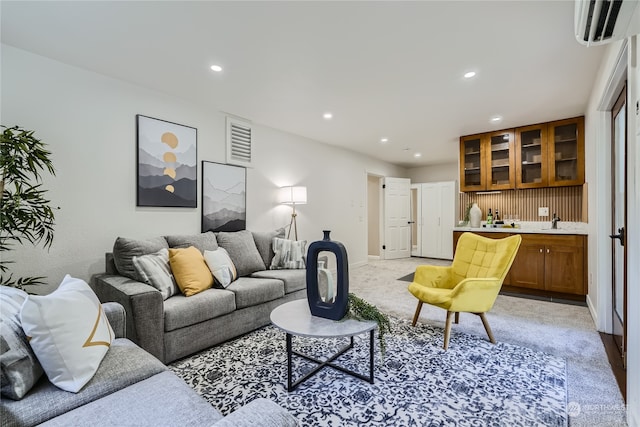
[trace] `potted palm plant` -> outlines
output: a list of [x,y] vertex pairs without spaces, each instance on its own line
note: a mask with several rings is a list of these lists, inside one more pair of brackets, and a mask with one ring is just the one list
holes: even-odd
[[[42,174],[46,172],[56,175],[50,158],[51,152],[46,149],[46,145],[34,136],[34,131],[25,130],[17,126],[11,127],[2,126],[3,130],[0,136],[0,188],[2,195],[0,202],[0,255],[8,251],[15,245],[26,243],[36,245],[42,242],[43,246],[48,249],[53,242],[54,220],[54,209],[50,205],[50,201],[45,197],[47,190],[42,187]],[[6,259],[6,255],[1,255],[0,260],[0,284],[23,289],[24,286],[42,284],[44,277],[24,277],[14,278],[12,273],[9,273],[9,264],[14,262]]]

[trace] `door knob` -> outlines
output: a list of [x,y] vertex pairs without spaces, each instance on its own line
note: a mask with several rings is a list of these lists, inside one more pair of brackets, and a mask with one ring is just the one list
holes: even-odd
[[614,234],[609,236],[610,238],[615,239],[619,239],[622,246],[624,246],[625,232],[625,231],[624,227],[622,227],[618,229],[618,234]]

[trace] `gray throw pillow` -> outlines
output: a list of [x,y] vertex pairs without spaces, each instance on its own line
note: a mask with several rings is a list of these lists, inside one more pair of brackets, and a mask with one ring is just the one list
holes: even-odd
[[285,238],[285,228],[281,228],[273,231],[263,232],[252,232],[255,243],[258,250],[261,256],[266,267],[270,266],[274,255],[272,244],[274,237]]
[[137,272],[144,280],[142,281],[154,287],[160,291],[164,300],[174,295],[180,294],[181,292],[176,283],[170,268],[169,259],[169,253],[168,249],[162,249],[156,253],[133,257],[133,262]]
[[114,243],[113,252],[115,265],[119,273],[124,276],[144,283],[144,278],[138,274],[133,262],[133,257],[146,255],[154,253],[164,248],[168,248],[167,241],[162,237],[158,237],[146,240],[140,240],[118,237]]
[[270,269],[302,269],[306,268],[305,261],[307,240],[297,241],[289,240],[275,237],[273,240],[273,248],[275,254],[270,265]]
[[233,232],[218,232],[217,237],[218,245],[227,251],[236,268],[239,277],[247,276],[257,271],[267,270],[264,262],[256,246],[252,233],[247,230]]
[[19,400],[28,392],[43,374],[43,370],[28,342],[20,321],[19,315],[22,305],[27,297],[27,293],[18,289],[0,285],[0,304],[1,308],[0,323],[0,379],[2,396],[14,400]]
[[176,235],[164,236],[170,248],[186,248],[193,246],[200,250],[203,255],[205,250],[214,251],[218,248],[218,245],[216,237],[214,233],[210,231],[204,233],[189,235]]

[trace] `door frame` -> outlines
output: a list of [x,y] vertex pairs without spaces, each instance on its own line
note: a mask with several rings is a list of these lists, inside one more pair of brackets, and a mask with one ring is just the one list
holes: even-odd
[[598,331],[611,334],[613,329],[612,312],[613,302],[610,290],[612,273],[611,264],[611,240],[609,236],[611,227],[608,219],[610,215],[611,187],[609,180],[611,179],[611,128],[612,124],[611,111],[627,79],[628,59],[629,46],[627,40],[623,40],[606,83],[602,90],[602,95],[596,109],[595,117],[589,117],[589,126],[593,126],[592,131],[593,147],[592,155],[596,172],[592,178],[596,183],[607,180],[605,185],[589,185],[589,190],[594,189],[593,193],[589,191],[589,241],[588,246],[593,255],[589,255],[589,278],[589,293],[597,296],[596,306],[587,294],[587,302]]
[[[615,297],[616,285],[616,264],[615,249],[619,247],[620,243],[615,239],[611,239],[611,305],[612,336],[621,355],[623,366],[626,366],[627,340],[628,304],[627,297],[628,293],[627,280],[627,248],[628,248],[626,236],[622,237],[622,255],[623,259],[622,282],[623,290],[622,325],[619,326],[622,330],[622,338],[620,342],[617,338],[616,331],[618,325],[616,323]],[[611,109],[611,135],[613,136],[615,129],[614,113],[620,110],[623,104],[625,106],[624,117],[625,124],[624,147],[624,171],[622,172],[624,177],[623,223],[624,230],[628,233],[628,162],[627,158],[628,146],[628,107],[628,89],[625,82],[618,96],[614,105]],[[611,235],[616,234],[616,219],[613,214],[616,206],[616,182],[617,176],[614,176],[615,165],[618,160],[615,150],[617,145],[611,136],[611,213]]]
[[368,187],[369,177],[375,177],[378,181],[378,208],[377,206],[378,217],[379,255],[379,259],[384,259],[384,252],[382,249],[382,241],[384,229],[383,196],[383,192],[382,185],[384,181],[384,176],[373,172],[365,171],[365,194],[366,200],[365,204],[367,208],[367,214],[365,218],[366,241],[367,259],[369,259],[369,241],[370,237],[369,232],[369,217],[368,213],[370,200],[368,194]]

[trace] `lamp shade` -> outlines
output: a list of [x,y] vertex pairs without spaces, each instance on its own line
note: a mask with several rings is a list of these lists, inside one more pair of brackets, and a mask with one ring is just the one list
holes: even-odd
[[281,187],[279,194],[279,202],[285,204],[307,204],[307,188],[304,186],[288,186],[286,187]]

